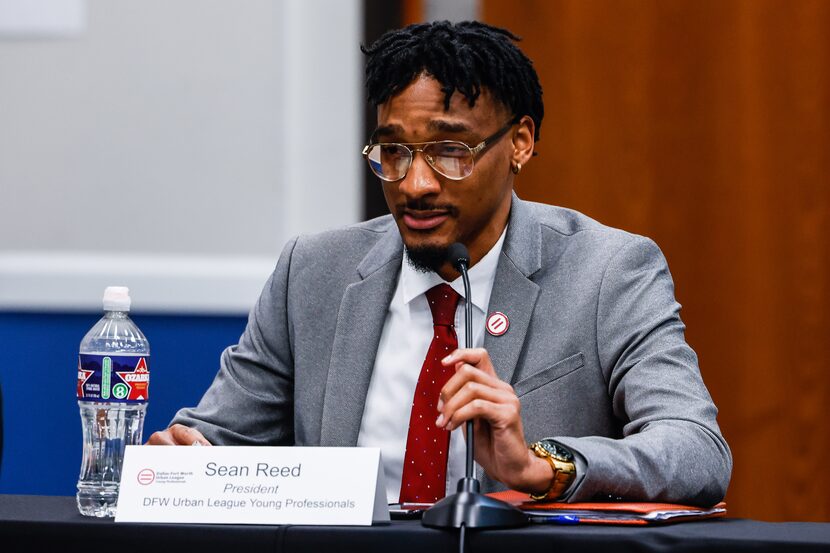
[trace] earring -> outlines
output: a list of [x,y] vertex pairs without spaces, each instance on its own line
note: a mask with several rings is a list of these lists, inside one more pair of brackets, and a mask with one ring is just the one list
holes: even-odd
[[511,169],[514,174],[519,174],[522,168],[522,166],[520,162],[516,162],[516,164],[511,166]]

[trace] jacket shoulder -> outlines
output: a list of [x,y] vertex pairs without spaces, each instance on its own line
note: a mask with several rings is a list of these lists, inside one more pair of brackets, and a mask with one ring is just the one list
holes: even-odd
[[538,226],[541,243],[541,265],[556,266],[560,261],[602,274],[614,258],[624,261],[630,259],[632,263],[647,263],[664,258],[660,248],[650,238],[605,225],[582,213],[571,209],[531,202],[525,202],[525,212]]
[[586,232],[618,237],[626,241],[636,235],[623,230],[608,226],[580,212],[573,209],[534,202],[526,202],[535,219],[543,226],[563,236],[570,236]]
[[296,238],[298,247],[305,252],[316,253],[345,253],[351,250],[363,250],[370,247],[390,231],[396,232],[396,227],[391,215],[385,215],[374,219],[312,234],[302,234]]
[[313,234],[306,234],[296,237],[292,255],[292,267],[314,270],[324,270],[329,274],[351,274],[355,272],[359,264],[379,242],[394,242],[398,234],[397,228],[391,215],[385,215],[371,220]]

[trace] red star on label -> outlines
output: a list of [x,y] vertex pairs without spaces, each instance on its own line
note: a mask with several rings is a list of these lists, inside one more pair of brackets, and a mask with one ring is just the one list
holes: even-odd
[[85,370],[81,368],[80,358],[78,364],[77,396],[79,398],[85,397],[84,392],[84,386],[86,382],[95,372],[91,370]]
[[116,373],[128,387],[129,391],[127,395],[124,399],[131,400],[148,400],[149,372],[145,357],[141,357],[133,371],[117,371]]
[[506,333],[509,327],[509,320],[505,314],[500,312],[494,312],[488,317],[486,325],[487,331],[494,336],[500,336]]

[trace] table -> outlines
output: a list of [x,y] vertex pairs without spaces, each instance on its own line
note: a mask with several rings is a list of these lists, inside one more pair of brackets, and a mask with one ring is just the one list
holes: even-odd
[[[458,536],[456,531],[423,528],[417,520],[393,521],[390,525],[366,527],[263,526],[259,525],[203,525],[115,523],[111,520],[86,518],[77,513],[74,497],[0,495],[0,549],[3,553],[21,551],[93,552],[98,551],[156,553],[171,551],[182,553],[229,552],[234,553],[273,552],[333,552],[337,551],[447,553],[458,551]],[[473,531],[467,533],[466,551],[473,553],[521,553],[535,551],[549,551],[558,553],[599,551],[678,552],[719,551],[752,552],[786,552],[830,551],[830,523],[771,523],[742,519],[721,519],[651,527],[535,525],[520,529]]]

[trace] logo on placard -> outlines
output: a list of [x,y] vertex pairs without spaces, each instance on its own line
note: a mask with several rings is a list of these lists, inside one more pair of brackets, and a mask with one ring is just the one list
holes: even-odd
[[142,485],[148,485],[152,483],[155,479],[155,472],[148,468],[140,470],[137,476],[137,481]]
[[500,312],[494,312],[489,317],[486,324],[487,331],[494,336],[500,336],[507,332],[509,325],[509,321],[506,315]]

